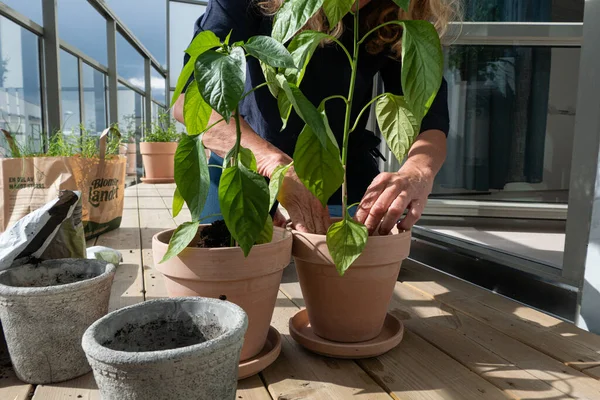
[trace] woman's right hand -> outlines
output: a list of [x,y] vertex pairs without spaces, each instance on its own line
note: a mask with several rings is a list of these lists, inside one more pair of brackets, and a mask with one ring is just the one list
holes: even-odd
[[327,230],[331,224],[328,209],[322,206],[321,202],[307,189],[297,176],[292,166],[287,172],[280,189],[278,199],[281,204],[287,211],[292,222],[292,227],[300,232],[320,234],[326,234]]

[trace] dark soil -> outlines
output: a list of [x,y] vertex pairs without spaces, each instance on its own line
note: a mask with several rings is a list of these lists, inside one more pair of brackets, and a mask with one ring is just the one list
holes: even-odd
[[214,222],[209,226],[206,227],[201,230],[199,240],[196,247],[205,248],[216,248],[231,247],[231,236],[226,225],[225,224],[224,220],[219,220]]
[[132,324],[128,323],[122,328],[117,331],[113,339],[101,344],[113,350],[131,352],[142,352],[167,350],[185,347],[205,342],[219,335],[220,331],[219,327],[215,325],[203,326],[204,334],[191,319],[183,320],[178,320],[162,319],[142,325]]
[[21,287],[46,287],[69,284],[93,278],[99,275],[98,274],[92,273],[73,273],[68,271],[54,276],[42,276],[35,280],[19,285]]

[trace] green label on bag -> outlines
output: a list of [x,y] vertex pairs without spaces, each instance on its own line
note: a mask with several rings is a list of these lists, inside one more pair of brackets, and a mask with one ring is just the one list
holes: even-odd
[[99,207],[101,202],[111,201],[118,198],[118,189],[119,179],[104,179],[100,178],[93,181],[90,186],[89,195],[89,204],[95,208]]
[[109,231],[119,228],[121,224],[122,217],[118,217],[106,223],[98,223],[91,221],[84,221],[84,228],[85,236],[86,240],[97,237],[98,236]]

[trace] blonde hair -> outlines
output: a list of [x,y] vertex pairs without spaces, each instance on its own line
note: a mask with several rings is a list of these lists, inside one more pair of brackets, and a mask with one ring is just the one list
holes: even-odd
[[[379,3],[366,17],[365,21],[366,25],[364,28],[371,29],[383,23],[394,20],[425,20],[431,22],[435,27],[440,37],[444,37],[447,31],[449,23],[460,19],[461,13],[460,0],[411,0],[408,12],[401,9],[391,0],[370,0]],[[390,24],[380,29],[370,37],[366,44],[367,51],[372,54],[378,54],[388,47],[391,51],[398,59],[401,55],[402,45],[401,41],[402,35],[402,26],[394,24]],[[338,23],[333,29],[329,27],[327,19],[322,8],[309,20],[303,29],[329,33],[338,39],[343,32],[344,28],[343,22]],[[280,8],[285,0],[258,0],[257,4],[264,15],[274,15]]]

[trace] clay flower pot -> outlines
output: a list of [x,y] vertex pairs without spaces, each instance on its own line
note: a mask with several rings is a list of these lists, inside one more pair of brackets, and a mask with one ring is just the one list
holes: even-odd
[[[254,246],[247,259],[240,248],[208,248],[188,247],[177,256],[164,263],[158,263],[167,251],[168,243],[174,230],[162,231],[153,237],[153,256],[155,261],[155,268],[165,276],[165,282],[168,295],[172,297],[181,296],[199,296],[226,299],[242,307],[248,316],[249,324],[240,360],[246,360],[258,354],[262,349],[266,341],[284,268],[291,262],[292,235],[289,231],[275,227],[272,242]],[[201,225],[201,229],[208,225]]]
[[402,262],[409,254],[411,236],[410,232],[398,233],[395,229],[393,234],[386,236],[377,236],[369,237],[365,250],[343,276],[339,276],[327,248],[325,235],[308,234],[294,231],[293,254],[307,313],[312,329],[317,336],[331,341],[349,343],[364,342],[375,338],[381,333]]
[[195,297],[196,298],[163,299],[148,301],[115,311],[95,322],[84,334],[82,344],[91,366],[103,400],[148,400],[192,400],[235,399],[237,383],[237,370],[243,339],[247,326],[247,316],[240,307],[225,301]]
[[81,346],[81,339],[86,329],[95,321],[107,313],[110,291],[115,271],[114,265],[98,260],[77,259],[48,260],[36,265],[29,264],[9,269],[0,274],[0,315],[12,363],[15,371],[20,380],[34,384],[48,384],[67,380],[86,374],[91,370]]
[[146,183],[174,183],[174,157],[178,144],[177,142],[140,142],[140,150],[145,172],[145,177],[141,180]]

